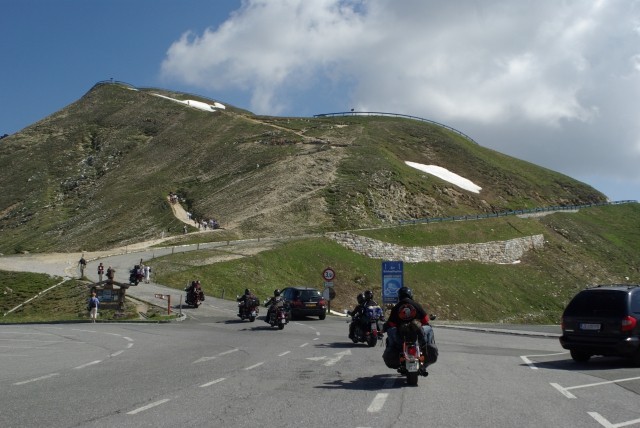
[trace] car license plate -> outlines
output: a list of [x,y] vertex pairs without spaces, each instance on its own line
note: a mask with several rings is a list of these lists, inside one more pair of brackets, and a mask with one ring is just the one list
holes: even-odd
[[601,328],[601,324],[587,323],[581,323],[580,326],[581,330],[592,330],[590,331],[600,330]]
[[306,302],[305,307],[316,307],[317,304],[315,303],[307,303]]

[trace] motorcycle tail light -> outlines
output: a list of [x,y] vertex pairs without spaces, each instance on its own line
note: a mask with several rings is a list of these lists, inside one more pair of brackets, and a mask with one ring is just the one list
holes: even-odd
[[408,354],[415,357],[417,355],[418,351],[417,347],[413,346],[412,346],[408,348]]

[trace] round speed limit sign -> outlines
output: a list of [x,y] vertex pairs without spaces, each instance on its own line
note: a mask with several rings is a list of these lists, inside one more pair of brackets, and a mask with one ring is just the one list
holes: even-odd
[[324,280],[328,282],[332,282],[335,277],[335,273],[332,268],[327,268],[323,271],[322,275]]

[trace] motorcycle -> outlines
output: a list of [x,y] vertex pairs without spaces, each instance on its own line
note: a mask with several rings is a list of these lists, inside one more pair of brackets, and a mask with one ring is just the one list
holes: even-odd
[[[350,339],[355,343],[367,343],[369,347],[373,347],[377,344],[378,340],[382,340],[384,336],[381,327],[381,321],[384,321],[383,316],[383,310],[378,306],[367,306],[362,315],[354,317],[350,323],[354,323],[353,335]],[[350,311],[348,314],[351,315]]]
[[198,308],[205,299],[204,292],[200,289],[196,289],[191,291],[190,292],[188,288],[184,288],[187,293],[185,303],[190,306],[195,307],[193,308]]
[[[259,302],[257,298],[247,299],[248,300],[238,302],[238,316],[242,320],[249,319],[250,322],[254,322],[259,312]],[[237,299],[239,298],[237,295]]]
[[[265,319],[266,322],[270,324],[271,327],[276,327],[280,330],[284,329],[284,327],[289,321],[288,313],[288,309],[285,302],[279,300],[274,306],[276,308],[268,313],[268,318]],[[265,301],[265,305],[267,305],[269,301]]]
[[[426,363],[428,356],[422,353],[418,337],[422,333],[420,323],[411,322],[401,325],[398,329],[399,338],[402,344],[402,348],[399,356],[400,364],[398,372],[406,376],[407,384],[413,386],[417,386],[418,382],[419,376],[427,376]],[[430,315],[430,320],[435,320],[436,315]]]

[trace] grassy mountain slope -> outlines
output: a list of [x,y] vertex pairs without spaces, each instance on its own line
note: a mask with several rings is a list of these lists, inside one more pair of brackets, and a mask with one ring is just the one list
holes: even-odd
[[[404,283],[412,288],[419,301],[423,302],[443,320],[485,321],[512,323],[557,323],[568,300],[579,290],[591,285],[606,283],[640,283],[640,204],[587,208],[577,213],[557,213],[538,218],[504,217],[475,221],[426,224],[357,232],[374,238],[407,246],[419,246],[500,240],[541,233],[546,237],[543,249],[527,253],[518,264],[501,265],[472,262],[422,263],[404,263]],[[233,297],[249,286],[264,300],[274,289],[294,285],[307,285],[322,289],[321,272],[329,265],[336,271],[335,288],[337,295],[331,306],[337,310],[350,309],[355,303],[355,296],[366,289],[372,289],[379,297],[381,289],[381,261],[368,258],[352,252],[325,238],[292,241],[250,257],[215,263],[210,262],[224,255],[224,248],[172,255],[150,261],[159,282],[181,290],[189,280],[200,278],[208,295]]]
[[[238,237],[286,235],[393,224],[398,220],[433,216],[492,212],[549,205],[579,204],[605,201],[604,195],[590,187],[564,175],[488,150],[436,125],[408,119],[375,116],[330,118],[284,118],[257,116],[233,107],[212,114],[152,95],[157,93],[184,101],[194,96],[152,89],[136,90],[117,84],[96,85],[77,102],[0,142],[0,253],[97,250],[181,232],[182,227],[172,215],[165,196],[172,190],[186,199],[187,208],[198,217],[217,218],[224,228],[234,231]],[[478,195],[404,165],[404,160],[442,166],[478,184],[484,189]]]

